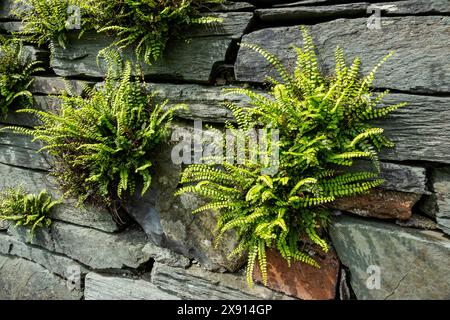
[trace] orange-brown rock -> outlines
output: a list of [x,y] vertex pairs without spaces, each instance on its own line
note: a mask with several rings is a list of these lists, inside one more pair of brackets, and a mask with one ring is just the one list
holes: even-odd
[[370,193],[351,197],[338,199],[332,203],[332,207],[343,211],[347,211],[365,217],[372,217],[384,219],[395,219],[406,220],[410,218],[412,214],[412,208],[416,202],[420,199],[421,195],[417,194],[379,189],[373,189]]
[[[299,262],[292,262],[290,268],[287,263],[276,250],[271,249],[267,251],[268,275],[268,280],[267,287],[273,290],[282,292],[288,295],[305,300],[327,300],[335,298],[339,269],[339,260],[333,249],[326,253],[321,253],[314,257],[320,265],[321,269]],[[255,271],[254,278],[257,282],[262,282],[258,266]]]

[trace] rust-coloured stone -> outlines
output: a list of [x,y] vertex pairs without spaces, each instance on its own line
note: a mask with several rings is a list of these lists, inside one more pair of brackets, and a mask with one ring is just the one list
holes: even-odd
[[[339,261],[335,251],[331,249],[328,253],[322,253],[318,254],[314,257],[321,267],[320,269],[300,262],[292,262],[290,268],[287,263],[276,250],[272,249],[267,251],[268,275],[268,280],[267,287],[273,290],[279,291],[291,296],[306,300],[329,300],[335,298],[338,279],[339,267]],[[257,265],[254,275],[255,282],[263,282]]]
[[350,212],[365,217],[372,217],[384,219],[395,219],[406,220],[410,218],[412,214],[412,208],[416,202],[420,199],[421,195],[417,194],[394,191],[389,191],[381,189],[373,189],[370,193],[351,197],[338,199],[332,203],[331,207],[341,210]]

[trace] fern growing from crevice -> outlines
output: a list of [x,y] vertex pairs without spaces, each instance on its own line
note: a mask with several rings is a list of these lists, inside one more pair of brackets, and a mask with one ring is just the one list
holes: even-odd
[[[223,20],[219,18],[202,14],[208,5],[224,2],[221,0],[16,0],[21,6],[15,11],[16,15],[24,21],[24,30],[18,33],[28,41],[41,45],[49,44],[52,49],[57,42],[64,49],[68,42],[70,32],[75,31],[80,38],[87,30],[91,30],[112,35],[115,39],[108,48],[102,49],[101,54],[114,47],[121,49],[133,47],[138,58],[143,58],[147,64],[151,64],[161,57],[169,39],[182,37],[183,30],[187,27],[193,25],[218,23]],[[79,26],[72,23],[78,22]]]
[[87,201],[105,205],[111,209],[115,217],[119,218],[118,211],[130,195],[138,191],[142,195],[149,189],[151,182],[154,151],[167,140],[170,125],[174,111],[185,105],[168,106],[168,100],[157,104],[155,95],[146,92],[142,78],[138,76],[132,76],[133,66],[129,61],[123,62],[117,52],[111,52],[105,56],[110,65],[103,86],[86,89],[84,97],[66,93],[60,96],[61,105],[58,113],[29,109],[17,111],[34,114],[43,123],[33,129],[10,127],[14,131],[34,136],[34,140],[41,140],[45,144],[41,151],[46,150],[54,159],[53,173],[60,182],[67,195],[77,196],[82,204]]
[[32,102],[32,95],[28,90],[32,82],[32,75],[39,71],[43,71],[43,69],[37,66],[41,63],[38,61],[31,62],[24,49],[22,42],[14,39],[10,39],[0,36],[0,120],[4,119],[11,108],[24,107],[29,107]]
[[[256,45],[240,44],[244,48],[249,48],[258,52],[276,68],[280,80],[270,79],[272,86],[268,94],[261,94],[248,89],[226,89],[227,93],[244,95],[250,100],[249,106],[242,108],[227,102],[226,106],[233,112],[236,123],[227,123],[227,128],[235,137],[248,142],[244,151],[248,160],[238,162],[237,154],[233,157],[220,157],[216,163],[190,165],[183,171],[180,183],[185,184],[176,194],[193,193],[206,199],[208,203],[194,211],[215,210],[219,212],[217,227],[217,242],[228,230],[235,230],[239,236],[239,243],[230,256],[248,253],[247,271],[247,282],[252,286],[254,268],[258,264],[262,274],[263,283],[267,283],[267,248],[275,248],[287,262],[298,261],[320,267],[308,250],[301,249],[312,246],[317,250],[328,251],[329,247],[323,233],[330,219],[329,204],[338,198],[365,193],[384,182],[378,178],[378,151],[393,144],[383,135],[383,129],[373,127],[369,120],[386,116],[404,104],[387,107],[379,107],[380,100],[371,90],[375,72],[390,54],[366,76],[360,76],[360,59],[356,58],[350,66],[346,64],[342,49],[336,48],[336,68],[333,76],[324,76],[320,70],[313,41],[307,30],[303,28],[304,47],[295,47],[297,58],[295,69],[291,72],[273,55]],[[279,130],[279,138],[268,141],[268,148],[257,148],[257,159],[266,159],[271,150],[279,149],[279,158],[275,172],[266,173],[269,166],[262,161],[248,161],[250,152],[255,150],[249,138],[248,129],[265,127],[267,131]],[[354,159],[370,159],[376,168],[375,172],[346,172],[345,168],[353,165]]]
[[17,226],[23,226],[29,228],[31,237],[37,228],[44,228],[49,227],[52,221],[50,215],[51,210],[61,202],[57,201],[54,201],[45,189],[38,194],[39,195],[26,193],[23,187],[19,187],[15,188],[7,188],[1,191],[0,192],[0,220],[13,222]]
[[[80,37],[87,27],[88,20],[85,14],[86,10],[86,0],[15,0],[17,7],[13,13],[24,22],[24,28],[17,34],[23,37],[27,41],[36,44],[40,46],[45,44],[58,43],[61,47],[65,48],[68,42],[68,33],[72,30],[77,30]],[[80,26],[73,25],[78,19],[80,23]]]

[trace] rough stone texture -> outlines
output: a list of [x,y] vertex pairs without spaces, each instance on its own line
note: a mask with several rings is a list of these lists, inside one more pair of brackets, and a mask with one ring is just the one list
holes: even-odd
[[[309,27],[310,31],[320,52],[320,62],[326,71],[334,69],[333,53],[337,45],[342,46],[349,60],[357,55],[363,58],[363,72],[367,72],[385,55],[392,50],[396,50],[396,54],[379,71],[374,85],[378,87],[425,93],[450,92],[450,84],[447,80],[450,76],[450,66],[440,62],[450,59],[450,18],[439,16],[408,16],[406,17],[391,17],[384,19],[381,29],[368,29],[366,18],[350,19],[340,19],[324,23],[320,23]],[[300,46],[303,43],[299,26],[288,27],[272,28],[260,30],[244,36],[243,41],[247,43],[257,44],[277,55],[285,65],[293,65],[296,52],[288,47],[293,44]],[[242,47],[238,55],[236,70],[236,76],[239,81],[263,82],[266,75],[271,75],[273,69],[264,58],[252,50]]]
[[[335,298],[336,290],[338,282],[339,266],[339,261],[336,253],[332,250],[327,253],[321,253],[314,257],[321,267],[320,269],[311,266],[300,262],[293,262],[289,268],[287,263],[277,251],[272,249],[267,251],[268,275],[268,281],[267,286],[271,289],[282,292],[288,295],[296,297],[303,300],[330,300]],[[262,278],[258,267],[255,273],[255,280],[261,282]]]
[[[390,105],[400,102],[406,102],[408,105],[392,113],[390,117],[381,122],[375,122],[385,129],[385,133],[396,145],[394,149],[385,150],[380,156],[381,159],[401,160],[422,160],[446,163],[450,163],[450,130],[446,129],[450,121],[450,97],[435,97],[418,95],[392,94],[386,97],[385,103]],[[425,55],[425,52],[419,56]]]
[[85,292],[84,290],[85,300],[180,300],[177,296],[165,292],[161,290],[152,283],[142,280],[119,277],[109,276],[99,274],[91,272],[86,276],[85,283]]
[[[450,266],[448,262],[450,258],[450,241],[437,232],[402,228],[392,224],[372,221],[353,217],[343,216],[335,219],[329,229],[332,240],[341,262],[350,269],[351,277],[351,285],[358,299],[450,299],[450,279],[448,275],[450,271]],[[380,270],[380,289],[369,289],[366,284],[372,285],[375,274],[373,270]]]
[[393,191],[388,191],[381,189],[372,189],[369,194],[358,195],[351,197],[339,198],[329,205],[337,209],[354,213],[355,214],[366,217],[372,217],[384,219],[395,219],[406,220],[410,218],[412,213],[412,208],[416,202],[420,199],[420,195],[412,193],[408,193]]
[[[125,267],[136,268],[148,261],[150,257],[143,249],[147,241],[145,235],[141,231],[135,230],[128,230],[115,235],[92,229],[59,222],[54,222],[49,229],[39,229],[32,240],[34,245],[41,247],[54,252],[63,254],[94,269],[117,269]],[[27,229],[19,227],[9,227],[8,234],[25,243],[30,243],[30,238]]]
[[210,10],[217,12],[242,11],[250,11],[254,10],[255,7],[251,4],[247,2],[241,1],[243,2],[237,2],[225,1],[223,2],[218,4],[214,4],[210,6]]
[[[252,13],[229,13],[216,14],[223,19],[223,23],[212,26],[195,27],[186,32],[189,39],[189,44],[185,39],[169,41],[163,58],[149,66],[144,66],[143,70],[146,75],[158,76],[158,78],[177,79],[199,82],[209,82],[214,65],[227,59],[227,51],[233,40],[238,40],[246,29],[252,17]],[[56,74],[62,76],[92,76],[96,77],[103,76],[105,71],[105,66],[102,60],[102,68],[98,68],[96,60],[98,51],[110,45],[111,39],[102,34],[87,33],[79,40],[71,36],[66,50],[56,46],[52,67]],[[134,53],[128,49],[128,57],[132,58]]]
[[43,249],[36,247],[27,245],[11,236],[4,234],[0,234],[0,254],[16,256],[22,258],[35,262],[51,272],[67,279],[70,275],[70,271],[75,268],[79,270],[81,275],[86,274],[88,269],[73,260],[61,255],[55,254]]
[[[108,232],[113,232],[118,230],[118,226],[113,220],[111,216],[106,210],[87,205],[83,207],[75,207],[76,200],[72,199],[65,199],[63,203],[52,210],[51,215],[54,219],[60,220],[91,227]],[[0,188],[11,187],[15,187],[19,185],[23,185],[27,192],[38,194],[42,189],[46,189],[56,198],[61,198],[61,192],[57,190],[56,185],[50,176],[43,172],[34,171],[0,164]]]
[[78,300],[82,297],[82,293],[76,289],[72,291],[68,289],[64,280],[55,276],[38,264],[21,258],[9,257],[0,254],[0,299],[5,300],[51,300],[55,299],[62,300]]
[[0,221],[0,231],[7,230],[10,224],[10,222],[9,221],[1,220]]
[[186,257],[182,255],[176,253],[166,248],[160,247],[152,243],[147,243],[143,249],[143,251],[146,255],[150,257],[155,261],[169,266],[176,267],[187,268],[191,264],[190,260]]
[[218,248],[214,248],[213,242],[215,237],[214,231],[216,223],[216,215],[212,212],[205,212],[194,216],[191,212],[201,205],[201,201],[193,195],[186,194],[180,197],[175,197],[174,193],[177,189],[182,166],[174,164],[171,159],[171,148],[167,147],[160,151],[154,162],[155,174],[152,181],[152,186],[143,198],[138,197],[129,204],[128,212],[142,227],[150,238],[158,245],[169,248],[191,258],[195,258],[206,268],[211,270],[226,269],[232,271],[237,270],[243,263],[242,259],[228,260],[226,257],[233,248],[237,240],[233,233],[226,235]]
[[41,170],[49,170],[50,168],[49,162],[45,153],[37,153],[41,146],[41,143],[33,143],[31,137],[16,134],[4,131],[5,132],[0,132],[0,163],[22,167]]
[[23,31],[23,23],[16,21],[10,21],[6,22],[0,22],[0,31],[3,32],[10,33]]
[[[46,76],[35,76],[29,90],[33,93],[55,95],[62,94],[67,88],[65,81],[62,78]],[[80,95],[82,92],[85,85],[93,83],[89,81],[71,80],[67,80],[67,85],[69,85],[73,92]]]
[[304,21],[309,19],[346,17],[350,15],[355,16],[360,16],[366,13],[368,5],[367,3],[352,3],[350,4],[336,5],[314,6],[308,7],[304,6],[294,7],[293,6],[280,8],[262,9],[258,9],[255,11],[257,16],[261,21],[270,23],[273,22],[279,23],[280,22],[293,22]]
[[[386,180],[381,186],[383,189],[407,192],[421,194],[426,194],[430,193],[427,189],[426,185],[427,181],[426,173],[426,169],[421,167],[400,164],[381,162],[380,165],[380,178]],[[362,171],[366,171],[375,172],[373,164],[369,161],[362,160],[360,161],[355,161],[354,165],[347,170]]]
[[426,202],[422,208],[428,214],[436,217],[438,227],[446,233],[450,235],[450,167],[444,167],[442,168],[437,168],[432,171],[431,182],[434,193],[432,196],[427,198]]
[[[387,160],[418,160],[437,161],[450,164],[450,130],[442,129],[447,127],[450,122],[450,98],[402,94],[390,94],[385,99],[385,104],[390,105],[405,101],[408,105],[392,114],[389,119],[374,123],[386,129],[386,134],[397,146],[393,149],[387,149],[381,153],[380,158]],[[189,84],[150,84],[146,85],[150,90],[158,92],[161,99],[169,99],[171,104],[184,103],[190,107],[186,110],[180,110],[176,112],[176,116],[187,119],[199,119],[210,122],[223,122],[233,119],[231,112],[221,105],[226,100],[241,105],[247,105],[248,99],[243,96],[232,94],[223,94],[223,88]],[[49,77],[38,77],[35,82],[41,93],[60,93],[65,86],[61,78]],[[54,110],[58,109],[59,100],[55,97],[35,96],[35,107],[45,110]],[[411,191],[410,186],[404,185],[398,191],[415,192],[424,192],[419,190]],[[406,174],[402,172],[393,172],[391,177],[398,183],[403,177],[396,178],[395,175]],[[80,82],[73,81],[75,88],[82,88]],[[23,117],[27,115],[19,114],[15,117]],[[421,175],[417,168],[415,175]],[[25,118],[22,123],[30,123]],[[412,181],[404,180],[403,184]],[[398,170],[404,168],[398,165]]]
[[261,286],[255,285],[253,289],[248,289],[244,276],[239,276],[234,274],[220,273],[212,273],[194,266],[186,270],[177,268],[173,268],[157,263],[153,266],[152,275],[152,283],[164,290],[177,295],[183,299],[194,300],[246,300],[265,299],[267,300],[290,299],[290,298]]
[[450,13],[450,5],[447,0],[410,0],[406,1],[402,1],[378,3],[372,3],[364,2],[340,4],[336,5],[310,6],[301,5],[297,6],[290,5],[267,9],[256,9],[256,15],[264,22],[288,22],[295,23],[299,21],[304,21],[310,19],[327,19],[349,17],[360,17],[368,15],[376,8],[381,10],[382,15],[433,14],[443,14]]
[[14,0],[3,0],[1,1],[0,10],[0,20],[3,19],[9,20],[18,19],[13,13],[13,11],[18,10],[23,10],[28,7],[27,6],[23,4],[21,4]]
[[400,226],[405,227],[413,228],[430,230],[434,230],[438,229],[436,222],[424,216],[416,214],[413,214],[410,219],[406,220],[396,220],[395,223]]

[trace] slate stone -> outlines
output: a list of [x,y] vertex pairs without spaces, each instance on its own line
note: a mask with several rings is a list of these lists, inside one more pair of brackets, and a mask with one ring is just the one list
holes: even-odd
[[30,137],[15,134],[6,132],[0,132],[0,163],[33,169],[42,170],[49,170],[50,168],[49,160],[45,154],[37,153],[40,145],[39,143],[32,143]]
[[65,281],[54,275],[38,264],[21,258],[5,256],[0,254],[0,289],[0,299],[5,300],[79,300],[82,296],[82,292],[76,289],[70,290]]
[[170,267],[156,262],[152,271],[151,282],[158,287],[183,299],[190,300],[257,300],[261,299],[270,300],[286,299],[290,300],[291,298],[282,294],[273,291],[259,285],[255,285],[253,289],[249,289],[245,280],[245,276],[233,274],[209,272],[201,268],[194,266],[186,270]]
[[[379,71],[373,86],[419,93],[429,93],[450,92],[450,84],[447,80],[450,75],[450,66],[442,62],[450,59],[450,39],[448,35],[450,31],[450,18],[445,16],[406,16],[404,17],[389,17],[382,20],[382,29],[368,29],[366,18],[350,19],[340,19],[309,26],[310,34],[314,39],[320,53],[320,63],[326,73],[334,69],[334,50],[338,45],[343,48],[348,60],[352,59],[356,56],[362,57],[362,71],[365,73],[378,63],[380,59],[393,50],[397,52]],[[258,45],[278,56],[284,64],[292,66],[296,58],[295,51],[289,48],[293,44],[301,47],[302,39],[299,26],[262,29],[243,36],[243,42]],[[267,61],[251,49],[241,48],[238,54],[236,69],[236,77],[238,81],[253,82],[264,82],[266,75],[273,75],[273,69]]]
[[[119,230],[118,226],[113,220],[111,215],[107,210],[90,205],[80,206],[76,206],[77,200],[68,198],[64,200],[62,204],[54,208],[51,213],[52,218],[72,223],[91,227],[108,232],[113,232]],[[21,168],[0,164],[0,188],[15,187],[19,185],[23,186],[27,192],[37,194],[46,189],[56,199],[61,199],[61,192],[54,180],[46,172],[29,170]]]
[[26,259],[34,262],[42,266],[50,272],[66,279],[70,277],[71,273],[71,270],[79,270],[80,276],[85,274],[89,271],[84,266],[73,260],[62,255],[56,254],[46,250],[33,246],[29,246],[13,237],[5,234],[0,234],[0,254],[14,256]]
[[[153,76],[159,79],[173,79],[198,82],[209,82],[214,65],[227,60],[227,51],[234,40],[238,40],[246,29],[252,17],[252,13],[218,13],[217,16],[223,18],[223,23],[211,26],[194,27],[185,32],[188,39],[176,39],[168,42],[164,57],[150,66],[143,66],[143,72],[148,76]],[[113,40],[103,34],[88,32],[80,39],[76,39],[75,35],[69,38],[66,50],[56,45],[52,67],[56,74],[62,76],[79,76],[102,77],[105,73],[105,65],[104,60],[99,68],[96,61],[98,51],[110,45]],[[127,57],[133,59],[134,54],[131,49],[126,52]]]
[[232,233],[226,234],[220,246],[214,248],[216,216],[213,212],[209,211],[193,216],[192,211],[202,204],[199,198],[193,195],[187,194],[176,198],[174,194],[177,189],[182,166],[173,163],[171,157],[171,145],[159,150],[154,161],[154,174],[151,187],[143,198],[137,195],[128,203],[128,212],[145,231],[155,244],[165,247],[198,261],[206,268],[210,270],[226,270],[235,271],[244,264],[241,258],[230,260],[226,258],[237,242],[237,237]]
[[32,240],[29,236],[28,230],[22,227],[9,227],[8,234],[25,243],[31,242],[35,245],[57,253],[63,254],[94,269],[120,269],[125,267],[136,268],[151,259],[143,250],[147,242],[145,234],[138,230],[127,230],[117,234],[106,233],[95,229],[82,227],[70,224],[59,222],[53,222],[49,229],[38,229]]
[[180,298],[175,295],[162,291],[153,284],[147,281],[139,279],[133,279],[121,277],[104,275],[91,272],[86,276],[85,283],[85,290],[84,292],[85,300],[179,300]]
[[399,227],[393,224],[346,216],[340,216],[335,219],[329,229],[330,235],[334,246],[342,263],[349,268],[351,275],[351,285],[358,299],[374,299],[378,300],[405,299],[443,299],[450,299],[450,279],[448,275],[450,271],[450,240],[438,232]]
[[422,210],[426,213],[436,218],[438,224],[438,228],[442,229],[446,233],[450,235],[450,168],[448,167],[434,168],[431,173],[431,183],[434,194],[427,198],[426,199],[422,206]]
[[[376,10],[380,10],[380,17],[394,15],[441,14],[450,13],[450,4],[445,0],[410,0],[406,1],[402,1],[375,3],[363,2],[338,4],[334,5],[331,3],[327,5],[314,5],[308,6],[304,3],[291,4],[279,5],[272,8],[258,9],[254,12],[261,21],[269,23],[277,23],[284,22],[297,23],[300,21],[330,19],[353,17],[360,17],[372,15]],[[321,4],[317,1],[315,4]],[[342,1],[334,1],[337,3]]]

